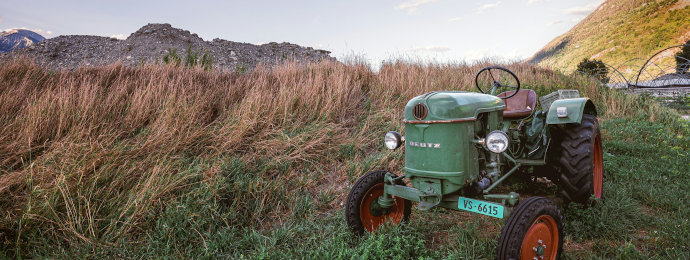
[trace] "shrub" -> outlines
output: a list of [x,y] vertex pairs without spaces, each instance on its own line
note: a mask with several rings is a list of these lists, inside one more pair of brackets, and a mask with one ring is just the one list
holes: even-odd
[[577,71],[583,74],[593,77],[603,84],[605,84],[609,82],[608,72],[608,68],[606,66],[602,61],[594,59],[590,60],[586,58],[579,63],[577,67]]
[[[213,66],[213,57],[208,50],[203,53],[200,58],[199,55],[200,51],[196,51],[192,49],[191,44],[186,51],[184,62],[184,66],[189,68],[193,68],[198,66],[203,69],[209,71]],[[168,49],[168,53],[163,57],[164,64],[171,64],[176,67],[182,64],[182,60],[179,55],[176,49],[172,48],[173,49]]]
[[688,69],[690,68],[690,40],[688,40],[682,48],[680,52],[676,54],[675,58],[676,62],[676,69],[677,73],[681,74],[685,74],[688,73]]
[[205,51],[201,58],[200,66],[205,70],[209,71],[212,67],[213,61],[213,56],[208,52],[210,51]]
[[163,57],[163,62],[166,64],[172,64],[177,67],[178,66],[181,64],[181,59],[177,53],[177,50],[174,48],[170,49],[168,49],[168,53]]
[[192,50],[191,45],[190,45],[187,50],[185,58],[185,66],[188,67],[195,67],[197,64],[198,57],[200,52]]

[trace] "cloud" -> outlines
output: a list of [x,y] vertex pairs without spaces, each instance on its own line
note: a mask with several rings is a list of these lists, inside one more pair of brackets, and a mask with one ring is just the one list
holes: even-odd
[[574,15],[587,15],[596,10],[598,6],[602,3],[603,3],[603,0],[597,0],[595,1],[583,6],[578,6],[566,9],[564,11],[565,14]]
[[447,20],[449,22],[456,22],[462,20],[462,17],[454,17]]
[[528,0],[527,3],[528,4],[532,4],[540,2],[547,2],[551,0]]
[[495,3],[485,4],[476,9],[476,10],[478,14],[482,13],[486,10],[490,9],[495,8],[501,4],[501,1],[499,1]]
[[110,38],[114,38],[120,40],[124,40],[128,37],[123,34],[114,34],[110,36]]
[[451,50],[452,49],[446,46],[433,45],[429,45],[429,46],[418,47],[406,50],[409,52],[446,52]]
[[404,2],[394,8],[399,9],[405,11],[409,14],[412,14],[416,12],[420,6],[426,4],[441,1],[439,0],[412,0]]
[[558,24],[563,23],[563,20],[557,20],[549,23],[547,23],[547,26],[552,26]]
[[467,60],[472,61],[480,60],[483,59],[485,59],[490,56],[488,55],[492,52],[488,49],[472,49],[474,50],[467,51],[464,56]]
[[0,23],[4,22],[3,21],[2,16],[0,16]]
[[30,29],[23,27],[20,29],[25,29],[33,31],[43,36],[50,36],[54,33],[53,32],[49,30],[45,31],[42,29]]

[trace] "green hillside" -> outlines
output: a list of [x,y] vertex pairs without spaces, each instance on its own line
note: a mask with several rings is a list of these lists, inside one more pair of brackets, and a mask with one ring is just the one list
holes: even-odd
[[631,59],[638,58],[647,58],[661,49],[686,42],[690,37],[690,0],[684,0],[644,1],[636,0],[607,0],[592,13],[569,31],[553,40],[527,60],[527,62],[567,72],[574,71],[578,63],[584,58],[597,59],[614,66],[618,66]]

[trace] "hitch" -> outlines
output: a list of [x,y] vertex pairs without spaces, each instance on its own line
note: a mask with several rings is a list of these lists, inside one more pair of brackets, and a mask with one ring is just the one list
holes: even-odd
[[389,209],[393,206],[394,200],[392,196],[403,198],[412,201],[419,202],[418,209],[423,210],[427,210],[440,204],[442,199],[442,185],[441,181],[437,179],[425,178],[420,187],[414,188],[408,187],[404,185],[396,184],[405,176],[394,177],[392,173],[387,173],[384,178],[384,191],[381,197],[378,197],[377,206],[383,209]]

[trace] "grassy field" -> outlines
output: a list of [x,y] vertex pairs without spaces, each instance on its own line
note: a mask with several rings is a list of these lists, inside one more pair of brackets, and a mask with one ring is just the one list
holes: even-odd
[[[56,72],[42,69],[23,59],[0,64],[0,215],[0,257],[21,258],[217,258],[385,258],[492,258],[502,223],[497,219],[441,209],[423,213],[413,209],[410,225],[387,228],[373,235],[355,237],[347,231],[342,205],[353,181],[373,168],[400,172],[403,151],[388,152],[382,145],[382,135],[389,130],[402,131],[402,109],[408,99],[431,90],[448,89],[471,90],[474,73],[487,64],[463,65],[418,65],[399,62],[384,65],[379,72],[372,72],[367,64],[326,62],[308,65],[288,64],[275,68],[260,68],[248,74],[231,74],[183,68],[152,66],[130,68],[117,65]],[[690,197],[690,124],[678,119],[678,114],[646,97],[629,96],[597,86],[591,79],[559,73],[524,64],[507,64],[524,86],[544,95],[558,88],[575,88],[594,100],[601,114],[605,167],[605,201],[592,209],[564,208],[566,227],[565,258],[645,258],[678,259],[689,258],[690,225],[688,221]],[[510,184],[520,190],[538,190],[546,196],[555,193],[553,186],[530,184],[515,180]]]

